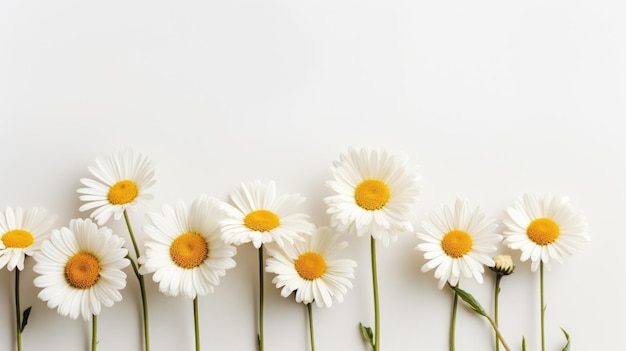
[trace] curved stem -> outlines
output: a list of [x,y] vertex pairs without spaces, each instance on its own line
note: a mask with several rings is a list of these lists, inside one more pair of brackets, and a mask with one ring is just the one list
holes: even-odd
[[545,324],[544,326],[546,308],[545,307],[543,297],[543,262],[542,260],[539,264],[539,291],[541,302],[541,350],[544,351],[546,350],[546,345]]
[[505,349],[505,350],[510,351],[511,351],[510,347],[508,345],[504,340],[502,336],[496,323],[490,317],[486,316],[485,316],[488,320],[492,326],[496,334],[496,338],[500,341]]
[[[450,325],[449,344],[449,349],[450,351],[454,351],[455,349],[455,338],[456,320],[458,305],[458,301],[459,297],[457,292],[455,291],[453,299],[453,303],[452,310]],[[458,282],[456,286],[457,288],[458,286]]]
[[306,305],[308,313],[309,329],[310,339],[311,351],[315,351],[314,330],[313,320],[312,303],[307,303]]
[[16,312],[15,310],[16,316],[16,330],[17,350],[20,351],[22,350],[22,345],[21,336],[22,332],[21,323],[21,312],[20,301],[19,274],[20,270],[16,267],[15,270],[15,302]]
[[261,245],[258,250],[259,268],[259,335],[258,337],[259,351],[264,351],[264,342],[263,338],[264,334],[264,277],[263,271],[264,273],[263,266],[263,246]]
[[98,316],[94,315],[92,317],[92,340],[91,351],[96,351],[97,345],[97,317]]
[[[142,303],[142,307],[144,330],[144,336],[145,350],[150,351],[149,331],[149,327],[148,308],[146,291],[144,279],[143,275],[139,273],[138,265],[129,255],[125,256],[128,258],[139,281]],[[123,211],[124,217],[135,252],[137,261],[139,260],[140,254],[126,210]]]
[[[500,285],[502,276],[501,274],[497,274],[496,278],[494,296],[494,320],[495,326],[498,326],[498,319],[499,299]],[[495,351],[499,351],[500,347],[500,344],[499,339],[497,334],[496,333],[495,340]]]
[[199,328],[198,307],[198,297],[196,296],[193,300],[194,321],[195,341],[195,347],[196,351],[200,351],[200,337]]
[[375,317],[374,334],[374,351],[380,351],[380,321],[379,308],[378,285],[377,271],[376,252],[376,242],[374,237],[370,235],[371,243],[371,258],[372,280],[373,286],[374,308]]
[[132,229],[130,223],[126,209],[123,212],[124,217],[130,236],[134,249],[135,253],[135,257],[138,259],[140,256],[140,254],[136,240]]

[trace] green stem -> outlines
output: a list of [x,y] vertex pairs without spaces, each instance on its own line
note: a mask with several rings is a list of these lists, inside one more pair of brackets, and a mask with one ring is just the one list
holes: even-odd
[[[144,278],[139,272],[138,265],[129,255],[125,256],[128,258],[139,281],[142,303],[143,320],[144,332],[144,336],[145,350],[150,351],[149,330],[148,306],[147,302],[147,298],[145,285]],[[135,252],[137,261],[141,255],[140,254],[132,228],[126,210],[124,210],[123,214]]]
[[126,209],[123,212],[125,221],[128,229],[135,253],[135,257],[138,259],[140,256],[140,252],[133,233],[128,216]]
[[376,251],[376,242],[374,237],[370,235],[371,243],[371,250],[372,280],[373,286],[374,308],[375,317],[374,334],[374,351],[380,351],[380,322],[379,307],[378,284],[377,272]]
[[92,317],[92,340],[91,351],[96,351],[97,345],[97,317],[98,316],[94,315]]
[[200,351],[200,337],[199,328],[198,307],[198,297],[196,296],[193,300],[194,321],[195,339],[195,345],[196,351]]
[[505,350],[510,351],[511,351],[510,347],[508,345],[504,340],[502,335],[501,334],[497,325],[489,316],[485,315],[485,316],[488,320],[492,326],[496,334],[496,338],[500,341],[505,349]]
[[312,307],[312,303],[307,303],[306,305],[308,313],[309,331],[310,337],[311,351],[315,351],[314,333],[313,316]]
[[[449,349],[450,351],[454,351],[455,349],[455,338],[456,320],[458,305],[458,301],[459,297],[457,292],[455,291],[453,299],[453,304],[450,324],[449,345]],[[454,287],[458,287],[458,284]]]
[[546,344],[545,325],[544,323],[545,319],[545,314],[546,310],[543,297],[543,260],[539,264],[539,292],[541,300],[541,350],[544,351],[546,350]]
[[263,246],[258,248],[259,270],[259,335],[258,337],[259,351],[264,351],[264,342],[263,338],[264,334],[264,276],[263,271],[264,273],[263,264]]
[[17,350],[20,351],[22,350],[22,345],[21,336],[22,332],[21,325],[21,311],[20,302],[19,273],[20,271],[16,266],[15,271],[15,295],[16,317],[16,330]]
[[[499,299],[500,285],[502,276],[501,274],[497,274],[496,278],[494,296],[494,320],[495,326],[499,326],[498,321]],[[498,351],[500,350],[500,344],[499,339],[497,334],[495,337],[495,350]]]

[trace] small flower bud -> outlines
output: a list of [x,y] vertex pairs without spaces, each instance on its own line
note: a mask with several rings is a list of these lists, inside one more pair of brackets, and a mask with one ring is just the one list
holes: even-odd
[[495,263],[494,267],[490,267],[490,269],[500,275],[508,275],[514,272],[515,266],[510,255],[498,255],[493,258]]

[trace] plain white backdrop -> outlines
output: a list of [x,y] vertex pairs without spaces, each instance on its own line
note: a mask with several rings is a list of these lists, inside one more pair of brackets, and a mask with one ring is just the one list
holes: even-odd
[[[504,209],[525,193],[554,192],[568,196],[588,220],[590,240],[583,254],[567,258],[546,273],[546,326],[548,351],[561,350],[565,341],[560,327],[570,332],[573,350],[615,350],[626,327],[626,306],[619,286],[624,275],[622,256],[626,241],[623,219],[626,199],[626,140],[623,126],[626,107],[626,8],[621,1],[400,1],[295,0],[172,1],[0,1],[0,206],[43,206],[58,216],[56,227],[66,226],[71,218],[84,217],[76,191],[96,159],[130,146],[154,161],[157,179],[152,205],[130,215],[139,242],[143,241],[144,214],[181,199],[189,203],[203,192],[223,200],[242,180],[276,180],[279,193],[299,193],[308,198],[302,208],[318,226],[329,224],[322,199],[331,194],[324,182],[332,178],[330,164],[350,146],[406,151],[423,176],[423,194],[416,209],[416,229],[426,213],[463,196],[500,223]],[[422,273],[423,255],[413,249],[420,241],[412,234],[378,251],[381,319],[381,351],[447,350],[452,295],[446,289],[439,291],[432,272]],[[203,350],[256,350],[257,256],[252,245],[238,247],[237,267],[227,273],[214,293],[199,299]],[[368,238],[345,237],[350,244],[343,255],[357,261],[356,279],[344,302],[327,309],[314,309],[317,350],[367,350],[357,323],[374,324]],[[517,261],[516,273],[503,279],[500,310],[501,330],[513,350],[520,350],[523,335],[530,351],[540,350],[538,275],[530,273],[530,263],[519,263],[519,254],[500,247]],[[86,350],[90,340],[90,324],[58,315],[37,298],[31,259],[22,274],[22,306],[34,308],[23,338],[24,350]],[[148,278],[152,351],[194,349],[192,301],[164,296]],[[309,350],[305,307],[281,296],[266,273],[265,336],[267,351]],[[99,350],[142,350],[139,288],[130,270],[122,302],[103,310],[99,318]],[[493,334],[487,322],[461,306],[457,324],[457,350],[493,350]],[[0,270],[0,350],[14,350],[13,272]],[[463,279],[461,284],[491,310],[494,277],[487,271],[483,285]],[[109,222],[108,227],[129,240],[123,222]]]

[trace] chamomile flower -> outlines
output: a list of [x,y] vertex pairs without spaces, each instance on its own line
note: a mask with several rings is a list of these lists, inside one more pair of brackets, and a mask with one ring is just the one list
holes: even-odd
[[338,235],[328,227],[320,227],[310,236],[306,236],[304,242],[298,241],[280,248],[275,246],[267,246],[270,257],[266,262],[266,271],[277,274],[272,281],[278,288],[282,288],[281,294],[284,298],[295,292],[296,302],[308,304],[314,301],[318,307],[331,307],[333,297],[339,301],[343,302],[343,296],[352,286],[350,279],[354,279],[354,269],[356,262],[350,259],[335,258],[337,253],[349,244],[345,242],[336,242]]
[[3,213],[0,213],[0,269],[6,266],[9,271],[13,271],[16,266],[19,271],[24,269],[25,256],[33,256],[40,248],[41,242],[49,236],[48,232],[52,225],[54,220],[54,216],[49,216],[44,208],[38,207],[27,209],[7,207]]
[[126,285],[126,275],[122,270],[129,265],[129,260],[125,258],[127,251],[123,246],[125,240],[115,235],[106,227],[99,227],[89,219],[74,219],[69,222],[69,227],[64,227],[59,230],[53,230],[50,238],[44,241],[41,246],[41,250],[34,255],[36,263],[33,269],[38,275],[34,280],[34,286],[42,288],[37,297],[47,303],[48,308],[57,308],[57,312],[61,315],[76,319],[81,315],[86,322],[101,312],[102,306],[109,307],[123,298],[120,292]]
[[234,245],[240,245],[251,241],[256,249],[260,248],[262,244],[273,242],[282,247],[286,242],[291,243],[297,240],[303,240],[301,234],[311,234],[314,227],[309,221],[309,216],[305,214],[296,212],[297,207],[306,199],[298,194],[277,196],[275,183],[271,181],[265,184],[258,180],[252,182],[242,183],[241,187],[231,193],[230,198],[233,204],[224,203],[226,217],[221,223],[223,240]]
[[222,211],[217,200],[203,195],[193,202],[189,210],[183,201],[179,200],[174,207],[166,205],[162,206],[162,213],[148,213],[146,216],[148,224],[143,227],[150,240],[145,243],[146,249],[145,255],[139,260],[143,264],[140,269],[141,274],[153,273],[153,280],[159,284],[159,290],[169,296],[177,296],[181,294],[190,299],[205,295],[214,291],[214,287],[218,285],[220,278],[226,274],[226,270],[235,267],[234,257],[236,253],[236,248],[223,242],[220,238],[220,229],[219,222],[222,217]]
[[85,178],[80,179],[81,183],[87,187],[76,190],[82,195],[78,198],[85,203],[78,209],[82,211],[94,210],[89,216],[95,219],[99,225],[103,225],[112,217],[116,220],[120,219],[127,208],[133,208],[152,199],[153,195],[147,192],[155,183],[153,166],[151,160],[138,153],[136,157],[131,149],[126,149],[102,159],[96,159],[96,167],[88,167],[89,172],[97,179]]
[[504,242],[510,249],[521,250],[521,261],[532,260],[531,271],[536,271],[541,261],[548,266],[552,260],[562,261],[563,256],[571,255],[582,252],[583,246],[589,239],[587,232],[587,225],[585,217],[573,209],[568,198],[550,193],[541,196],[526,194],[515,202],[514,207],[509,207],[506,211],[507,217],[502,221],[506,228]]
[[424,252],[424,258],[429,261],[422,266],[422,272],[426,272],[436,268],[434,275],[439,281],[438,288],[442,289],[446,282],[454,286],[458,283],[461,275],[471,278],[472,277],[480,284],[483,280],[484,266],[494,266],[494,262],[490,254],[498,249],[496,245],[502,240],[502,235],[494,233],[497,225],[491,220],[487,220],[478,207],[472,209],[468,200],[457,199],[453,208],[443,205],[439,214],[430,213],[421,224],[425,232],[416,235],[425,242],[416,245],[416,249]]
[[420,177],[416,170],[408,166],[408,157],[403,153],[393,154],[383,150],[370,150],[350,148],[347,153],[341,154],[339,160],[334,162],[332,169],[335,179],[326,183],[338,194],[326,197],[324,201],[328,207],[327,211],[331,216],[331,226],[335,227],[339,233],[348,232],[358,236],[370,235],[376,239],[383,241],[384,246],[388,246],[391,240],[396,241],[399,233],[413,232],[413,226],[411,222],[413,207],[416,203],[421,192]]

